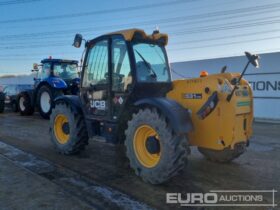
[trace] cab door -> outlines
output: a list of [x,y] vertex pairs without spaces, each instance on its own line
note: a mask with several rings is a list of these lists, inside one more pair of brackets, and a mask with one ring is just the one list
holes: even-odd
[[128,48],[125,40],[120,36],[113,36],[112,41],[111,47],[111,51],[112,57],[111,55],[112,81],[111,91],[112,93],[112,120],[118,120],[118,119],[126,105],[130,91],[132,90],[132,80],[131,67]]
[[104,120],[110,118],[110,84],[109,57],[109,39],[104,39],[97,41],[90,46],[89,46],[84,67],[82,78],[81,99],[82,99],[83,107],[85,107],[84,111],[87,117],[88,118]]

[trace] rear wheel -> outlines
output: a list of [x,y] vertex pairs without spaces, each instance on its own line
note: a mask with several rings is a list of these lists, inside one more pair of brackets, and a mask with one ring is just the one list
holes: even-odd
[[50,116],[50,130],[51,140],[55,146],[58,151],[63,154],[73,154],[77,153],[85,148],[88,143],[88,136],[84,119],[82,115],[78,113],[74,113],[70,106],[65,103],[60,103],[55,106]]
[[203,155],[209,160],[216,162],[227,163],[237,158],[241,155],[246,151],[246,144],[244,143],[240,143],[235,145],[234,149],[226,148],[223,150],[215,150],[198,147],[198,151]]
[[19,95],[18,103],[18,107],[21,115],[32,115],[34,112],[34,107],[32,107],[31,101],[30,97],[27,94],[23,93]]
[[175,133],[172,129],[171,125],[166,120],[164,116],[158,113],[156,109],[153,110],[146,108],[133,115],[132,119],[128,123],[128,127],[125,132],[126,136],[125,143],[127,151],[126,153],[132,167],[137,175],[141,177],[144,181],[153,184],[159,184],[166,181],[177,174],[184,168],[187,160],[187,139],[186,135],[180,135]]
[[40,115],[45,119],[49,119],[52,109],[54,105],[54,99],[59,96],[63,94],[61,90],[51,89],[51,88],[46,86],[42,86],[39,90],[37,96],[38,103]]

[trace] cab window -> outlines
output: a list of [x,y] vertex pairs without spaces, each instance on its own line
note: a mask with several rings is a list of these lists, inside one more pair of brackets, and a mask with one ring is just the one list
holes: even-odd
[[78,68],[77,64],[63,63],[56,63],[58,64],[54,64],[53,71],[55,76],[59,77],[63,79],[74,79],[79,77],[77,72],[78,72],[77,68]]
[[156,44],[144,43],[134,43],[133,45],[133,49],[135,57],[136,68],[137,74],[137,80],[140,82],[170,82],[171,80],[170,74],[169,71],[169,65],[166,58],[165,53],[164,47]]
[[43,79],[49,77],[51,72],[51,67],[50,63],[44,63],[42,67],[42,70],[40,74],[40,78]]
[[98,42],[90,49],[89,50],[87,58],[86,65],[84,72],[83,85],[84,87],[88,87],[92,85],[107,84],[109,83],[108,64],[109,64],[108,49],[108,40],[104,40]]
[[112,90],[116,92],[126,92],[131,84],[132,83],[132,79],[130,65],[127,48],[126,43],[123,39],[119,38],[117,38],[112,40],[112,59],[113,57],[112,65],[113,69],[112,82]]

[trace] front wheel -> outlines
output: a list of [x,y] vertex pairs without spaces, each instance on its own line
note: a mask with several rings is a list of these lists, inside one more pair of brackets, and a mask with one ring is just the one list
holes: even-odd
[[223,150],[216,150],[199,147],[198,146],[198,151],[207,159],[211,161],[224,163],[228,163],[237,158],[241,155],[246,151],[246,143],[239,143],[234,146],[234,149],[226,148]]
[[75,113],[69,105],[65,103],[57,103],[50,116],[50,132],[51,140],[59,152],[66,155],[73,154],[77,153],[84,149],[88,142],[88,133],[87,133],[85,121],[82,114],[78,113]]
[[41,116],[45,119],[49,119],[52,109],[54,105],[54,99],[59,96],[63,94],[61,90],[51,89],[51,88],[46,86],[42,86],[39,90],[37,96],[38,104],[39,108],[39,112]]
[[18,103],[18,107],[21,115],[25,116],[26,115],[32,115],[34,112],[34,107],[32,106],[31,99],[27,94],[23,93],[22,92],[19,96]]
[[166,118],[155,109],[140,109],[139,112],[133,115],[131,121],[128,122],[128,127],[125,133],[126,137],[125,142],[127,156],[130,162],[130,166],[134,169],[135,173],[139,176],[146,182],[153,184],[159,184],[168,180],[179,173],[185,166],[187,159],[187,139],[186,135],[176,133],[172,128],[171,124],[167,122]]

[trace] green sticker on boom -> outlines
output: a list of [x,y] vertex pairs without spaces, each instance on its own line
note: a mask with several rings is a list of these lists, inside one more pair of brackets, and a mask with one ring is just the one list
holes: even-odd
[[237,105],[238,107],[243,106],[250,106],[251,102],[250,104],[250,101],[240,101],[242,102],[237,102]]

